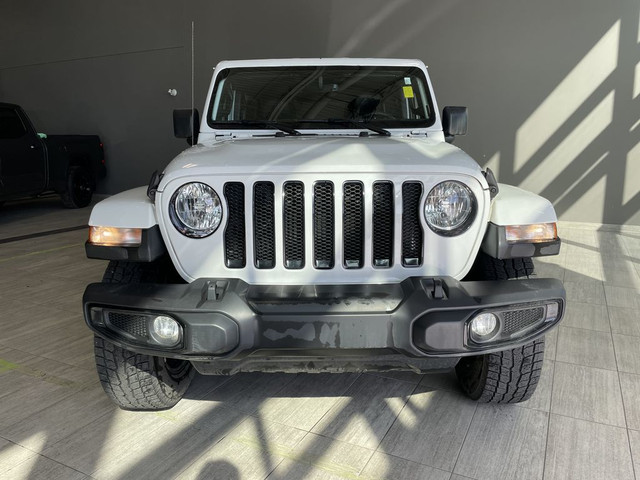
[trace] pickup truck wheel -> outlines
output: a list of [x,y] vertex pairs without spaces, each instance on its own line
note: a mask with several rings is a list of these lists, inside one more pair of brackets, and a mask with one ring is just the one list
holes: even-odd
[[544,354],[544,338],[540,339],[517,348],[490,354],[463,358],[456,367],[456,373],[463,391],[472,399],[484,403],[516,403],[528,400],[534,393],[541,373]]
[[[195,373],[192,364],[188,361],[172,359],[136,353],[117,346],[100,337],[94,336],[94,349],[96,366],[103,389],[115,404],[126,410],[161,410],[171,408],[183,397]],[[123,284],[156,282],[154,283],[165,283],[173,274],[163,262],[154,262],[149,264],[112,261],[106,269],[103,279],[103,283],[118,283]]]
[[89,172],[86,168],[79,166],[74,166],[69,169],[66,188],[61,196],[64,206],[68,208],[83,208],[90,204],[94,188],[94,182]]

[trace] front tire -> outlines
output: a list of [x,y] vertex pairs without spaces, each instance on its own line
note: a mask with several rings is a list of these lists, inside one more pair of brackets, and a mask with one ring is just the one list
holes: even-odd
[[[456,374],[462,389],[468,397],[482,403],[518,403],[530,399],[536,389],[542,369],[545,343],[544,337],[519,347],[495,353],[462,358],[456,367]],[[480,251],[476,260],[466,280],[487,280],[491,281],[527,278],[534,273],[534,265],[531,258],[496,259]]]
[[[94,349],[96,368],[104,391],[115,404],[126,410],[161,410],[173,407],[183,396],[190,384],[195,372],[190,361],[172,359],[136,353],[117,346],[100,337],[94,336]],[[103,278],[104,283],[132,284],[137,283],[166,283],[175,276],[167,262],[139,263],[112,261],[108,265]]]
[[456,372],[460,385],[467,396],[481,403],[518,403],[530,399],[536,389],[542,369],[545,343],[543,338],[517,348],[495,353],[463,358],[456,367]]

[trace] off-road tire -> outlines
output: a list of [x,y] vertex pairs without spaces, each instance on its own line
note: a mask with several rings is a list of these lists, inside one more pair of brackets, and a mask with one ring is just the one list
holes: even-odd
[[[177,360],[136,353],[117,346],[96,335],[94,339],[94,352],[97,371],[105,393],[121,408],[127,410],[161,410],[171,408],[182,398],[193,378],[195,371],[191,363],[183,360]],[[168,260],[149,263],[134,263],[118,261],[110,261],[103,278],[104,283],[133,284],[138,283],[166,283],[175,273],[167,267]]]
[[[523,346],[495,353],[462,358],[456,367],[456,372],[460,385],[467,396],[482,403],[516,403],[528,400],[533,394],[537,386],[542,368],[544,353],[544,337]],[[471,271],[465,279],[472,280],[487,280],[491,281],[527,278],[535,272],[532,258],[496,259],[480,251]]]
[[465,280],[502,280],[522,278],[527,278],[534,274],[534,266],[532,258],[528,257],[521,258],[501,259],[493,258],[480,250],[472,268]]
[[517,348],[489,354],[462,358],[456,367],[456,372],[460,385],[467,396],[482,403],[518,403],[528,400],[534,393],[538,383],[542,369],[545,343],[543,338]]
[[65,190],[61,194],[61,198],[65,207],[70,208],[82,208],[89,205],[95,188],[94,181],[90,173],[85,167],[79,166],[73,166],[69,168]]

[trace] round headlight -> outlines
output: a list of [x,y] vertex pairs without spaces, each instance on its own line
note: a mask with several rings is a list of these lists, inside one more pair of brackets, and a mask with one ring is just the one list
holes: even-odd
[[184,185],[177,189],[170,200],[170,215],[172,222],[177,229],[186,236],[200,238],[212,234],[220,225],[222,218],[222,205],[219,197],[213,188],[203,183],[193,182]]
[[475,196],[467,186],[457,181],[445,181],[434,186],[427,196],[425,204],[425,218],[427,223],[432,230],[438,234],[450,236],[457,235],[465,231],[472,223],[475,215],[476,207],[476,203]]

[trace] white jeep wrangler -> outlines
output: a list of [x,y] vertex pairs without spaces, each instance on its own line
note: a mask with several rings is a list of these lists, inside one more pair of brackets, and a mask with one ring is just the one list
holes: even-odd
[[215,69],[201,126],[194,110],[174,111],[174,132],[193,143],[146,186],[118,194],[96,205],[91,215],[87,256],[111,261],[101,282],[88,285],[83,300],[86,323],[95,333],[95,359],[104,391],[122,408],[147,410],[169,408],[181,399],[195,371],[205,374],[225,375],[245,371],[282,372],[329,372],[403,370],[427,372],[455,369],[464,393],[482,402],[514,403],[532,396],[542,368],[545,334],[563,318],[566,294],[559,279],[533,279],[533,257],[559,253],[555,211],[547,199],[501,183],[450,142],[467,131],[467,109],[449,106],[439,113],[426,67],[419,60],[347,59],[296,59],[220,62]]

